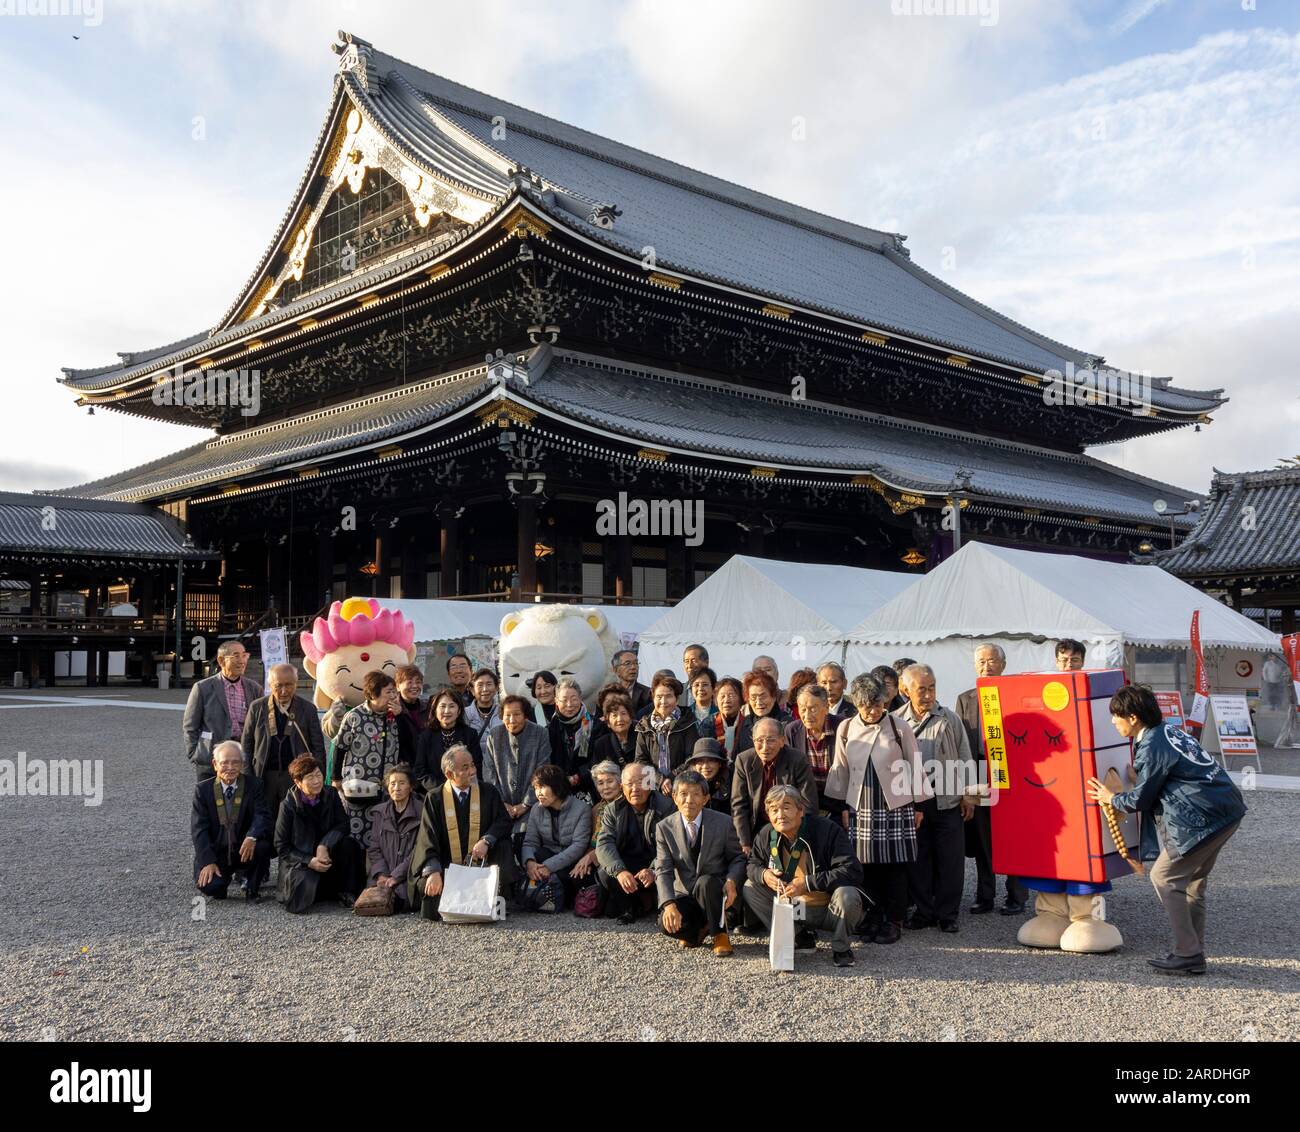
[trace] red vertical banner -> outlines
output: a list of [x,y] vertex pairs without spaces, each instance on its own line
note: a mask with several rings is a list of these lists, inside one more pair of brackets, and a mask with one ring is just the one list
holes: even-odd
[[1199,736],[1205,721],[1209,702],[1209,684],[1204,662],[1199,625],[1199,610],[1194,610],[1192,617],[1190,631],[1190,642],[1195,661],[1194,697],[1184,725],[1185,729],[1194,736]]
[[1295,687],[1298,705],[1300,705],[1300,632],[1282,636],[1281,640],[1285,659],[1290,671]]

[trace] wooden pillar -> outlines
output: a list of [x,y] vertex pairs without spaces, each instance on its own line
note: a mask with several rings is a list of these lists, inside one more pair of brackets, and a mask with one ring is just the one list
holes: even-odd
[[533,498],[523,497],[516,500],[517,518],[517,549],[516,553],[520,592],[524,600],[530,599],[537,589],[537,561],[535,555],[535,547],[537,539],[537,504]]
[[1283,607],[1281,613],[1281,634],[1286,635],[1296,632],[1297,620],[1297,610],[1295,606]]
[[439,508],[438,513],[441,521],[440,544],[440,593],[442,597],[451,597],[460,595],[460,549],[458,507],[450,504],[444,504]]
[[386,561],[387,541],[384,535],[377,532],[374,541],[374,563],[376,571],[371,577],[371,597],[387,597],[388,589],[388,570]]
[[[235,567],[228,551],[221,560],[221,572],[218,582],[218,592],[219,618],[229,617],[236,613],[237,599],[238,590],[235,582]],[[172,625],[172,633],[174,645],[175,626]],[[219,628],[225,628],[219,619]],[[172,605],[174,610],[174,594]]]
[[336,549],[334,539],[329,529],[323,529],[318,532],[316,591],[304,612],[314,612],[321,604],[329,601],[332,594]]
[[154,578],[152,573],[142,572],[138,577],[136,591],[132,595],[136,603],[139,617],[145,619],[152,617],[155,611],[154,600]]
[[632,549],[630,536],[620,535],[615,538],[615,595],[619,604],[629,604],[633,594]]
[[287,610],[287,572],[286,561],[287,543],[281,545],[278,534],[270,533],[266,540],[266,603],[268,607],[273,607],[282,614]]

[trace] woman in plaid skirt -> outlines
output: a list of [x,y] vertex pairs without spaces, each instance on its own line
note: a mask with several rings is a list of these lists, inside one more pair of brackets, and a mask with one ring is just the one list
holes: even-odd
[[847,806],[841,817],[854,842],[856,855],[864,866],[864,886],[873,906],[865,922],[864,936],[881,944],[893,944],[899,939],[907,901],[907,865],[917,857],[917,831],[923,817],[915,805],[933,794],[922,768],[920,751],[910,727],[900,727],[887,710],[888,690],[872,675],[858,675],[848,693],[858,712],[837,730],[835,753],[825,786],[826,798],[843,800]]

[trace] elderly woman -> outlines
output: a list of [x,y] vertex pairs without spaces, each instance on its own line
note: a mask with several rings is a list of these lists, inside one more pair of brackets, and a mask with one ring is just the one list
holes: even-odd
[[522,857],[529,885],[525,892],[525,901],[535,911],[559,911],[572,904],[577,885],[571,874],[572,868],[588,849],[592,830],[591,806],[571,792],[568,778],[562,768],[553,764],[544,764],[531,777],[537,804],[530,813],[523,843]]
[[714,691],[715,702],[718,708],[718,713],[714,718],[714,736],[722,745],[730,766],[739,750],[736,741],[743,715],[744,696],[741,682],[734,677],[726,676],[717,682]]
[[290,913],[307,912],[313,904],[335,897],[345,907],[352,907],[360,890],[362,859],[357,844],[349,834],[349,822],[338,793],[325,783],[320,763],[312,755],[300,755],[290,763],[289,770],[292,784],[280,809],[276,823],[274,841],[280,864],[277,881],[278,897]]
[[443,755],[453,747],[463,745],[468,749],[475,764],[476,774],[482,774],[482,755],[478,738],[467,724],[464,717],[464,704],[456,690],[444,685],[436,691],[430,700],[427,725],[420,734],[413,772],[417,788],[425,792],[435,791],[445,781],[441,769]]
[[786,691],[785,702],[793,722],[800,719],[798,693],[804,686],[817,683],[815,669],[805,667],[795,671],[791,677],[789,686]]
[[850,694],[858,713],[840,726],[836,736],[835,753],[825,788],[827,798],[841,800],[848,806],[839,814],[843,825],[852,834],[856,856],[863,866],[864,887],[874,906],[865,923],[865,937],[883,945],[899,941],[908,898],[908,867],[917,857],[917,830],[923,820],[917,806],[934,795],[923,770],[919,746],[911,730],[886,711],[889,692],[873,675],[860,675],[851,683]]
[[694,745],[691,757],[686,764],[686,769],[698,772],[708,785],[708,799],[706,803],[708,808],[729,815],[731,811],[729,781],[726,771],[726,757],[719,742],[711,738],[700,738]]
[[677,703],[683,691],[682,685],[674,676],[660,672],[655,675],[651,693],[652,712],[637,722],[636,761],[655,767],[662,779],[662,791],[671,795],[672,777],[689,758],[698,734],[693,714],[682,710]]
[[596,883],[596,876],[599,866],[596,851],[596,837],[604,811],[613,802],[621,797],[621,765],[609,759],[592,765],[591,774],[598,800],[592,809],[592,832],[588,851],[574,864],[570,875],[583,885]]
[[636,759],[636,732],[634,728],[632,700],[619,690],[603,697],[601,703],[604,718],[599,733],[594,726],[590,751],[593,762],[611,761],[621,766]]
[[593,720],[583,703],[582,690],[578,682],[572,677],[561,677],[555,688],[555,710],[547,727],[551,751],[550,761],[564,770],[568,777],[570,789],[584,795],[588,803],[594,791],[590,776],[591,757],[590,752]]
[[362,682],[365,700],[345,716],[337,737],[335,752],[338,789],[350,822],[352,836],[366,852],[370,849],[374,807],[381,802],[382,781],[388,769],[402,761],[398,722],[399,698],[394,680],[385,673],[374,671],[366,674]]
[[386,773],[383,785],[390,799],[375,807],[371,833],[371,846],[367,853],[367,880],[369,886],[392,890],[395,911],[408,910],[407,893],[408,871],[420,826],[422,806],[415,798],[413,788],[413,773],[407,764],[397,764]]
[[818,794],[819,807],[822,812],[836,813],[843,808],[843,803],[825,796],[826,781],[834,754],[835,736],[841,721],[829,712],[829,699],[826,690],[815,683],[803,682],[794,695],[798,710],[796,719],[785,725],[784,731],[787,745],[808,759]]
[[556,711],[557,679],[554,673],[548,670],[543,670],[534,674],[527,684],[533,702],[533,721],[544,727],[548,726]]
[[697,669],[692,673],[689,688],[690,703],[687,711],[693,710],[699,737],[716,740],[716,720],[719,713],[715,700],[716,675],[712,668],[705,666]]
[[758,719],[771,718],[783,727],[790,719],[789,714],[782,709],[779,702],[780,690],[775,679],[768,671],[759,669],[747,672],[742,681],[745,709],[736,734],[736,753],[742,752],[753,747],[752,730]]

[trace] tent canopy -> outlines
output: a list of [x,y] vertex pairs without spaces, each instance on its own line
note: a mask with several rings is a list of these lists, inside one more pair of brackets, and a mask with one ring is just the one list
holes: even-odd
[[782,674],[826,660],[841,661],[847,628],[918,580],[916,575],[833,565],[794,563],[737,555],[640,633],[641,676],[644,681],[658,668],[679,669],[682,650],[692,642],[707,646],[712,666],[718,675],[742,675],[758,651],[772,654]]
[[[523,607],[523,603],[454,600],[446,599],[393,599],[383,604],[402,612],[415,626],[415,642],[458,640],[474,636],[499,637],[501,620],[509,613]],[[661,615],[667,607],[603,606],[598,603],[589,603],[604,611],[616,633],[636,633]]]
[[1192,612],[1199,609],[1202,646],[1257,650],[1277,650],[1279,641],[1268,630],[1156,566],[1122,564],[1078,557],[969,543],[906,591],[860,620],[848,634],[851,644],[872,645],[924,644],[950,638],[1017,637],[1074,638],[1086,641],[1116,641],[1156,648],[1188,647]]

